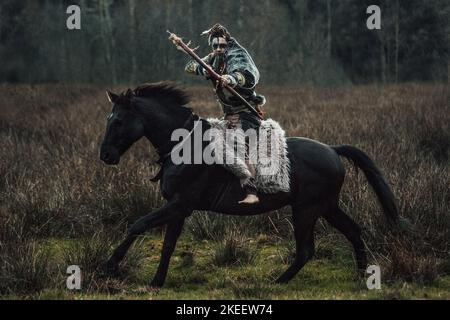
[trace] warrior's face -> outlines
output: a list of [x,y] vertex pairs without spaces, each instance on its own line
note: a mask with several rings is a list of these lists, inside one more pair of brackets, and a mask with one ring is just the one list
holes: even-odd
[[212,46],[214,53],[216,56],[220,56],[224,54],[227,48],[227,42],[225,38],[221,37],[217,37],[212,39]]

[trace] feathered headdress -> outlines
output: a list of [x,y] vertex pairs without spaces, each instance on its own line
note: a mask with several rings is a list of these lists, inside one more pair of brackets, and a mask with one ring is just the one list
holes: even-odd
[[201,34],[202,36],[207,35],[208,35],[208,44],[211,45],[211,42],[213,38],[219,37],[223,37],[228,41],[229,41],[231,37],[230,34],[226,28],[218,23],[217,22],[214,26],[209,29],[202,32]]

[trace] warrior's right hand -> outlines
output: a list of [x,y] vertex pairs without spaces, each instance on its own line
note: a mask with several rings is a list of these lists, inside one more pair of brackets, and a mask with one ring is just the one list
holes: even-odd
[[208,71],[207,70],[203,68],[203,74],[205,77],[205,78],[209,80],[210,79],[210,75]]

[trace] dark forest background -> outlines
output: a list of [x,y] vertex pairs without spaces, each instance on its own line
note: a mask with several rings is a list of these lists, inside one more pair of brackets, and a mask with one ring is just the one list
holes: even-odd
[[[330,85],[352,83],[419,81],[447,82],[450,77],[450,2],[446,0],[391,0],[387,1],[345,0],[271,0],[254,1],[152,0],[90,0],[68,1],[34,0],[2,0],[0,4],[0,82],[24,82],[28,83],[55,82],[121,84],[168,79],[194,82],[200,80],[184,76],[182,70],[187,58],[168,41],[166,31],[168,29],[199,45],[199,56],[208,53],[206,39],[199,36],[201,32],[217,22],[224,24],[229,30],[251,53],[261,71],[263,84],[299,84]],[[81,30],[67,30],[66,25],[66,9],[71,3],[81,6]],[[382,30],[368,30],[366,7],[375,3],[381,7]]]

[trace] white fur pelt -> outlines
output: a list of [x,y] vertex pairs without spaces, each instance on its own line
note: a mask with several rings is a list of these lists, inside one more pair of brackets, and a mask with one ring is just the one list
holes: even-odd
[[[254,178],[256,187],[259,192],[265,193],[290,192],[290,162],[287,156],[287,148],[285,132],[277,122],[272,119],[262,120],[259,130],[259,137],[257,150],[249,150],[249,156],[255,164],[255,169],[256,173]],[[227,121],[223,119],[211,118],[206,119],[211,125],[213,129],[217,129],[221,134],[214,134],[213,143],[215,148],[222,148],[223,152],[215,155],[217,161],[217,156],[221,157],[223,166],[230,171],[240,179],[242,185],[252,176],[245,162],[244,155],[227,146],[226,138]],[[237,139],[237,143],[245,146],[243,130],[233,130],[238,137],[240,135],[241,139]],[[234,161],[224,161],[228,157],[232,157]],[[268,143],[260,143],[263,141],[268,141]]]

